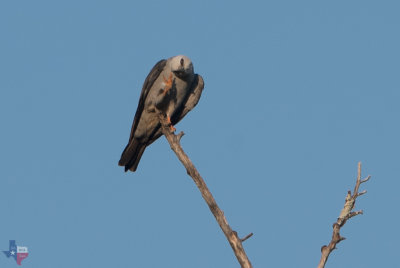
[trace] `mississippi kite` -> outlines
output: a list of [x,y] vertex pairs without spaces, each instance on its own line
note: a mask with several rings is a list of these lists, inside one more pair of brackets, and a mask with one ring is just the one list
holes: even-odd
[[199,75],[194,73],[193,65],[191,61],[187,56],[179,55],[165,60],[159,61],[152,69],[144,82],[135,116],[134,118],[129,141],[123,152],[119,161],[119,166],[125,166],[125,171],[130,170],[134,172],[137,168],[145,148],[152,143],[162,135],[161,127],[157,111],[161,111],[167,115],[167,119],[171,121],[172,127],[176,124],[190,111],[196,106],[200,98],[204,85],[203,78]]

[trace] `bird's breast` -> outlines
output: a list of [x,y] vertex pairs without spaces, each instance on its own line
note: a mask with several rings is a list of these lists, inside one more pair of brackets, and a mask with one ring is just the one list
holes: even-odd
[[169,98],[167,103],[168,103],[166,111],[165,111],[168,116],[172,116],[177,109],[183,104],[183,102],[187,97],[187,96],[189,89],[190,84],[186,81],[178,78],[179,77],[174,77],[173,87],[171,89]]

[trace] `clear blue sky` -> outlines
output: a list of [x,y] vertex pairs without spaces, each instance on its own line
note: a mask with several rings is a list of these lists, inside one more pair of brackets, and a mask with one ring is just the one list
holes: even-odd
[[[346,191],[354,186],[357,162],[362,160],[364,175],[372,174],[372,180],[361,188],[369,191],[357,203],[357,209],[364,209],[365,215],[352,219],[341,231],[346,238],[331,255],[327,267],[393,267],[398,266],[400,162],[400,63],[400,5],[398,1],[142,1],[52,1],[1,0],[0,5],[0,164],[0,198],[2,209],[0,225],[0,250],[7,250],[10,238],[29,248],[30,256],[22,262],[23,267],[100,267],[239,267],[230,247],[201,196],[163,137],[146,150],[136,173],[124,173],[117,163],[128,138],[142,84],[150,69],[159,59],[181,54],[191,57],[196,71],[204,77],[206,86],[199,104],[176,128],[185,132],[182,145],[203,176],[232,227],[241,236],[255,234],[243,244],[254,267],[316,267],[320,257],[320,247],[330,241],[333,223],[342,208]],[[2,255],[0,259],[0,268],[16,267],[16,263]]]

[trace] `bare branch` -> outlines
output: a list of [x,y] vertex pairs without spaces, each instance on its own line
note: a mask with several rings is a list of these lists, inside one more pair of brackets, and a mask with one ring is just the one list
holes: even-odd
[[363,190],[363,191],[357,194],[357,196],[360,196],[368,192],[365,190]]
[[179,141],[180,141],[182,137],[184,134],[184,132],[182,131],[176,136]]
[[358,164],[358,170],[356,184],[352,195],[350,190],[348,192],[345,199],[345,203],[343,208],[337,220],[333,225],[333,231],[332,238],[330,242],[326,247],[326,245],[321,248],[321,258],[319,263],[318,268],[324,268],[330,254],[335,248],[336,250],[336,245],[340,242],[346,238],[340,236],[340,229],[347,221],[349,219],[360,214],[364,214],[362,210],[358,211],[352,211],[355,206],[355,202],[358,197],[366,193],[366,190],[359,192],[359,186],[370,179],[370,176],[363,180],[361,180],[361,161]]
[[242,241],[243,241],[252,235],[246,236],[244,240],[240,239],[235,231],[232,230],[227,221],[222,210],[218,206],[216,202],[203,179],[189,158],[183,150],[180,144],[180,139],[184,133],[182,132],[177,135],[173,133],[166,117],[164,114],[160,113],[159,116],[162,132],[168,141],[172,150],[173,150],[186,169],[188,174],[194,181],[217,221],[230,244],[238,261],[242,268],[251,268],[252,266],[248,258],[242,245]]
[[243,238],[239,240],[241,240],[241,242],[243,242],[252,236],[253,236],[253,233],[251,233],[249,234]]
[[360,181],[362,182],[359,183],[363,183],[368,181],[371,177],[370,174],[368,177]]
[[359,211],[351,212],[348,216],[347,218],[346,216],[346,220],[347,220],[353,217],[358,215],[363,214],[363,210],[361,210]]

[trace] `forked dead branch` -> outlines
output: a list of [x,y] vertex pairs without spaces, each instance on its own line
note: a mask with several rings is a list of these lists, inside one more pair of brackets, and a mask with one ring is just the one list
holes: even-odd
[[331,252],[336,249],[336,245],[346,238],[340,236],[340,230],[343,225],[351,218],[359,214],[363,214],[362,210],[357,211],[353,211],[357,197],[358,197],[366,193],[366,190],[359,192],[359,188],[362,183],[367,182],[370,178],[370,176],[364,179],[361,179],[361,161],[358,164],[358,171],[356,184],[354,188],[353,193],[349,190],[346,196],[344,206],[337,220],[333,225],[333,231],[332,238],[329,244],[322,246],[321,251],[321,258],[319,263],[318,268],[322,268],[326,266],[325,265]]

